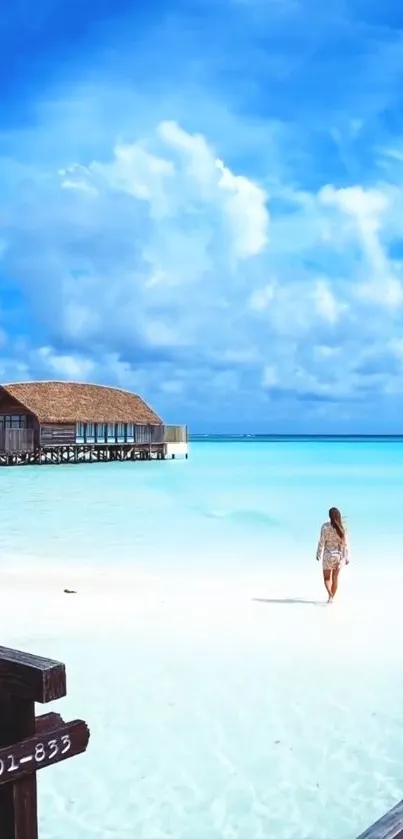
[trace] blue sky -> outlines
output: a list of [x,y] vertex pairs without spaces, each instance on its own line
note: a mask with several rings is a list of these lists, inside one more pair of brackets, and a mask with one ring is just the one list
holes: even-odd
[[136,3],[125,0],[100,0],[93,6],[73,0],[17,0],[0,13],[1,64],[0,143],[0,381],[58,378],[96,381],[140,391],[169,422],[188,422],[194,431],[357,432],[402,432],[403,418],[403,8],[398,0],[218,0]]

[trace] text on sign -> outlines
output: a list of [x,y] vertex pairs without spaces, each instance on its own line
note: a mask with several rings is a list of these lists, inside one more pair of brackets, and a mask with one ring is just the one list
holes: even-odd
[[17,757],[11,753],[7,756],[6,760],[0,758],[0,778],[6,772],[11,773],[19,770],[23,766],[32,762],[39,764],[46,760],[51,761],[61,755],[65,755],[71,750],[71,741],[70,737],[67,733],[59,738],[52,738],[47,741],[36,743],[33,754]]

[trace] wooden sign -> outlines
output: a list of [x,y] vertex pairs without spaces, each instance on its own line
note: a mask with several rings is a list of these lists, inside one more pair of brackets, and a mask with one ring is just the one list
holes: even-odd
[[0,785],[19,779],[50,765],[55,764],[82,753],[86,750],[89,740],[89,731],[85,721],[77,720],[69,723],[64,723],[53,730],[22,741],[12,746],[0,749]]
[[38,770],[83,753],[87,748],[90,734],[86,723],[81,720],[65,723],[58,714],[51,713],[35,718],[35,702],[46,703],[66,696],[66,671],[62,663],[18,651],[0,647],[0,839],[38,839],[36,775]]

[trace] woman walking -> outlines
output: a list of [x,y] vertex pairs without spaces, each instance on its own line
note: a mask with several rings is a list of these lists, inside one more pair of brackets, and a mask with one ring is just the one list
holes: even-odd
[[337,591],[339,575],[341,568],[345,565],[349,564],[349,552],[346,529],[343,523],[340,511],[334,507],[329,510],[329,521],[324,524],[321,528],[320,536],[317,549],[317,561],[322,561],[324,583],[328,596],[328,602],[332,603]]

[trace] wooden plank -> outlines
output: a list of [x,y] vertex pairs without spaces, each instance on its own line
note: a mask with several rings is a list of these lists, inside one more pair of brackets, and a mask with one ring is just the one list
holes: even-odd
[[149,427],[145,425],[135,425],[135,443],[140,444],[148,444],[151,440],[151,433]]
[[43,732],[32,737],[0,749],[0,786],[17,781],[36,772],[41,769],[60,762],[85,752],[88,746],[90,734],[88,727],[84,721],[76,720],[61,725],[48,732]]
[[134,442],[141,445],[153,443],[158,444],[164,442],[164,425],[142,425],[136,424],[134,428]]
[[[36,774],[34,773],[29,776],[0,787],[0,831],[1,839],[38,839],[37,812],[37,793]],[[35,730],[35,707],[33,702],[13,696],[6,697],[0,695],[0,746],[11,746],[17,741],[33,734]]]
[[401,801],[392,809],[376,822],[356,839],[403,839],[403,801]]
[[0,429],[0,450],[9,453],[15,453],[33,451],[34,447],[34,433],[33,429],[25,428],[8,428],[4,429]]
[[157,444],[161,444],[164,443],[164,425],[154,425],[150,427],[151,429],[151,438],[150,442]]
[[64,664],[53,660],[6,648],[0,646],[0,691],[14,697],[22,697],[38,703],[46,703],[64,697],[66,693],[66,674]]
[[74,445],[76,441],[76,424],[55,424],[47,423],[40,426],[40,441],[42,446]]
[[52,712],[47,714],[41,715],[35,719],[35,731],[37,735],[46,733],[50,732],[55,729],[64,724],[64,720],[62,719],[61,715],[57,713]]

